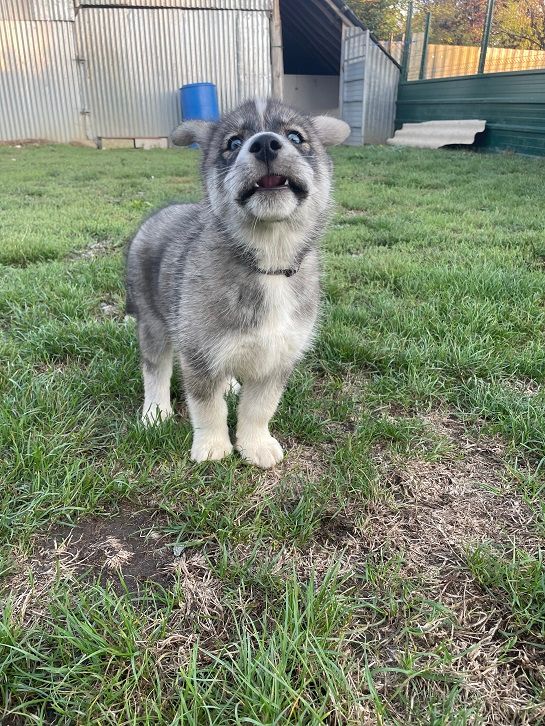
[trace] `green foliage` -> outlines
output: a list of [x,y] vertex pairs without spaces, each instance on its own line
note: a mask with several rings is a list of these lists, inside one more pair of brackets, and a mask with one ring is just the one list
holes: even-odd
[[[484,28],[486,9],[486,0],[415,0],[413,16],[413,32],[422,28],[425,14],[431,12],[432,19],[431,24],[430,43],[454,45],[480,45]],[[499,47],[541,50],[545,50],[545,7],[542,0],[496,0],[490,40],[490,44]],[[351,0],[348,4],[371,30],[382,40],[387,40],[392,36],[399,38],[404,31],[408,0]]]
[[404,3],[399,0],[348,0],[347,4],[359,16],[369,30],[382,40],[388,40],[391,36],[397,37],[404,32],[405,19],[401,10]]
[[501,0],[497,4],[494,17],[491,40],[491,44],[500,47],[508,47],[524,49],[545,50],[545,4],[540,0]]

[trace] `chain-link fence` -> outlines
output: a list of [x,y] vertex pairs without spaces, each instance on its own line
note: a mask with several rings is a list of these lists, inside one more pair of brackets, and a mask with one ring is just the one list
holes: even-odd
[[405,31],[381,40],[392,55],[402,63],[404,79],[411,80],[453,77],[478,74],[545,69],[545,2],[541,0],[415,0],[399,6],[400,21],[404,21]]

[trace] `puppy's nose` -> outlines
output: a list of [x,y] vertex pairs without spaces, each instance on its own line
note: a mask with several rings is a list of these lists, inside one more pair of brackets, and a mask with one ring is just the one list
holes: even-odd
[[254,154],[256,159],[265,162],[274,161],[283,145],[281,141],[276,135],[268,133],[263,133],[256,137],[249,149],[250,153]]

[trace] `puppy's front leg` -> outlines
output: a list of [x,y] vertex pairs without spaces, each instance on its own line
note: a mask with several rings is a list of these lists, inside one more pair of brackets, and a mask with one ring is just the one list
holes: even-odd
[[187,402],[191,421],[193,428],[193,441],[191,451],[191,459],[199,463],[205,460],[218,460],[230,454],[233,449],[229,436],[227,421],[227,405],[224,397],[225,389],[225,380],[203,378],[189,372],[182,367]]
[[238,417],[236,441],[236,447],[244,459],[262,468],[270,468],[282,460],[283,456],[282,448],[276,439],[270,435],[268,425],[276,409],[283,390],[283,377],[278,376],[259,380],[243,381],[238,409]]

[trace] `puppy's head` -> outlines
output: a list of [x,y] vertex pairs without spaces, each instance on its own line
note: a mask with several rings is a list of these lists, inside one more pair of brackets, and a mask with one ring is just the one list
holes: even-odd
[[216,123],[192,121],[183,123],[173,132],[172,141],[178,145],[199,144],[203,151],[203,173],[206,192],[215,213],[240,222],[255,225],[257,221],[268,223],[300,219],[314,212],[317,216],[329,204],[331,165],[324,147],[344,141],[350,130],[346,123],[337,119],[323,116],[313,117],[306,116],[275,100],[256,99],[243,104]]

